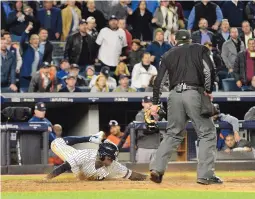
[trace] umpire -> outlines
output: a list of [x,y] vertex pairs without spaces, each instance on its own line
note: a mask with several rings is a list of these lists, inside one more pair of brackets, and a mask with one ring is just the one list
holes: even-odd
[[213,64],[209,56],[209,53],[207,48],[199,44],[191,44],[191,38],[189,32],[185,30],[179,30],[176,34],[177,46],[171,49],[163,55],[158,74],[153,90],[153,104],[150,109],[155,112],[158,108],[158,106],[161,86],[166,75],[168,74],[170,91],[168,101],[168,122],[166,134],[150,164],[151,180],[156,183],[161,183],[169,158],[183,140],[183,134],[188,118],[192,121],[198,136],[199,144],[199,148],[197,172],[197,183],[204,184],[219,184],[223,182],[220,178],[216,177],[214,173],[216,149],[216,130],[211,118],[207,117],[201,116],[202,105],[202,94],[211,97],[215,77]]

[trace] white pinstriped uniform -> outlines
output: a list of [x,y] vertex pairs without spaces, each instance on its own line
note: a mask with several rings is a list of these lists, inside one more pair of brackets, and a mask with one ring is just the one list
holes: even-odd
[[98,169],[95,168],[95,163],[97,159],[97,150],[95,149],[90,149],[78,150],[70,146],[68,146],[62,138],[56,138],[51,144],[51,148],[52,150],[58,157],[64,161],[66,161],[70,164],[72,172],[77,176],[81,171],[86,177],[87,178],[92,179],[115,178],[127,178],[127,179],[131,176],[132,172],[132,171],[128,169],[128,168],[116,161],[113,161],[111,165],[106,167],[104,166]]

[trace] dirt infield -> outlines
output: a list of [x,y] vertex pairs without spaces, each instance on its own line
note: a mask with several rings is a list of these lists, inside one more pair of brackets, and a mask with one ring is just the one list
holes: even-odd
[[43,175],[31,176],[31,180],[27,175],[23,180],[22,177],[16,179],[14,178],[4,179],[1,181],[2,187],[2,192],[35,192],[58,191],[77,191],[110,190],[128,190],[132,189],[155,190],[191,190],[204,191],[208,190],[213,191],[225,191],[248,192],[255,192],[255,175],[252,175],[252,177],[224,177],[224,185],[216,185],[206,186],[200,185],[195,183],[195,177],[188,175],[181,175],[169,176],[165,177],[162,184],[157,184],[153,183],[148,180],[143,182],[134,182],[127,180],[116,180],[100,181],[96,182],[92,181],[79,181],[73,178],[71,174],[67,174],[53,180],[45,182],[41,180],[43,177]]

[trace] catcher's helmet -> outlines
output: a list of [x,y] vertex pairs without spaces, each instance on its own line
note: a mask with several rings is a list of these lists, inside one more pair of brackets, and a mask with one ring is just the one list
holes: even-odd
[[107,156],[111,158],[113,160],[115,160],[118,155],[119,149],[118,151],[118,147],[114,144],[109,142],[105,142],[101,144],[100,143],[98,151],[98,155],[101,161],[102,159],[102,162],[105,158],[105,156]]

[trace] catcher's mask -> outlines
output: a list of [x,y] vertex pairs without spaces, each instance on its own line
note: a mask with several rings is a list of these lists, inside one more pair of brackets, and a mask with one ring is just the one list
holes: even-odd
[[99,145],[98,154],[100,160],[103,161],[104,161],[106,156],[112,159],[113,160],[115,160],[117,158],[118,154],[119,151],[117,146],[114,144],[109,142],[105,142]]

